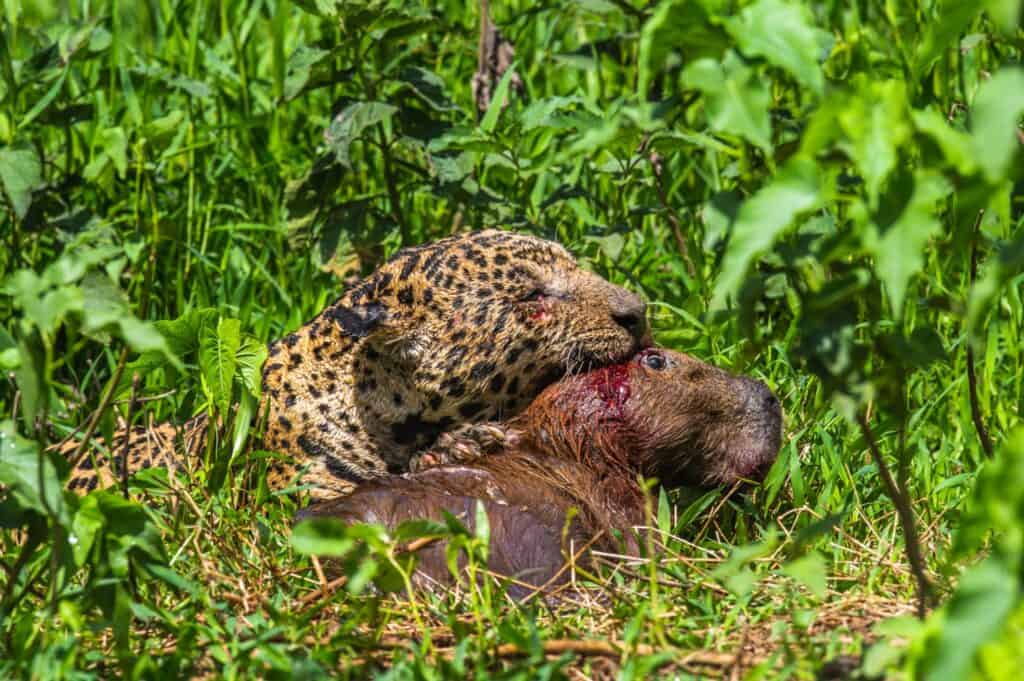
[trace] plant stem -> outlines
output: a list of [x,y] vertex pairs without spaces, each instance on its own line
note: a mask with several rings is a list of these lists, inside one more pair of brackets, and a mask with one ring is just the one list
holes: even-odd
[[861,414],[858,418],[858,424],[882,479],[887,494],[894,504],[903,531],[907,555],[911,570],[917,583],[917,614],[920,619],[924,618],[927,612],[927,606],[930,599],[931,585],[927,576],[914,516],[906,490],[897,485],[885,461],[865,415]]
[[[985,454],[989,458],[993,458],[993,446],[988,432],[982,418],[978,393],[974,352],[971,338],[967,338],[966,358],[970,405],[972,418],[980,443]],[[972,235],[970,256],[969,279],[970,287],[972,290],[977,276],[978,260],[977,250],[980,225],[985,212],[981,209],[975,222]]]
[[381,123],[378,128],[379,143],[383,159],[383,169],[390,202],[392,215],[399,227],[403,245],[409,245],[411,241],[411,235],[403,213],[401,209],[400,196],[395,179],[391,162],[390,147]]
[[70,464],[72,469],[76,468],[86,453],[90,452],[88,444],[94,433],[102,414],[107,410],[113,398],[114,393],[123,373],[127,360],[129,349],[125,346],[122,351],[113,375],[110,381],[106,392],[96,410],[91,417],[82,439],[78,447],[69,459]]
[[129,450],[132,428],[132,422],[137,401],[137,395],[140,378],[139,374],[135,372],[132,377],[132,385],[130,397],[128,404],[126,427],[124,431],[121,460],[121,482],[123,497],[129,499],[128,482],[129,475],[128,462]]

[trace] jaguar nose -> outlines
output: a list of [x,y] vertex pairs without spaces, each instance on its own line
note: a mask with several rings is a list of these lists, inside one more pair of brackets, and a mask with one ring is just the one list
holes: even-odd
[[613,320],[622,327],[635,339],[640,342],[646,338],[648,330],[646,312],[646,305],[642,299],[636,295],[623,290],[621,294],[612,298],[611,303],[611,315]]

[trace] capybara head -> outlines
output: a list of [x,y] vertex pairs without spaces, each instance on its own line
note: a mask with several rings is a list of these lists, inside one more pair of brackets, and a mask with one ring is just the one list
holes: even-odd
[[782,414],[779,402],[768,386],[752,378],[737,376],[682,353],[650,347],[626,362],[566,378],[545,390],[519,419],[526,434],[540,450],[552,450],[591,463],[616,465],[654,477],[667,487],[683,485],[729,485],[742,480],[760,482],[775,459],[781,443]]

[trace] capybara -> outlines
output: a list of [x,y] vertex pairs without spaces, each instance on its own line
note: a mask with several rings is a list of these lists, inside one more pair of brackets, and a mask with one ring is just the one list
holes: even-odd
[[[562,568],[570,551],[588,545],[635,554],[640,547],[631,529],[644,522],[644,499],[639,476],[657,478],[666,488],[683,485],[726,486],[742,481],[760,482],[775,459],[781,442],[781,407],[776,397],[763,382],[733,375],[687,355],[664,349],[649,348],[623,363],[564,378],[546,389],[521,415],[501,424],[478,425],[442,438],[425,458],[444,462],[402,475],[389,476],[360,485],[352,495],[310,507],[299,518],[332,517],[347,523],[380,523],[390,528],[412,519],[441,519],[447,510],[473,531],[478,500],[484,505],[490,525],[488,569],[514,579],[510,592],[521,596],[524,585],[538,586],[567,577]],[[418,579],[444,583],[452,581],[441,541],[419,548]]]

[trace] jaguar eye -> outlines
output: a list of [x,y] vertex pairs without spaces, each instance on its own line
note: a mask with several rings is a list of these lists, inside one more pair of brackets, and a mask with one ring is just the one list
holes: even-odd
[[659,354],[650,354],[643,357],[642,362],[648,368],[659,371],[664,369],[667,365],[665,358]]

